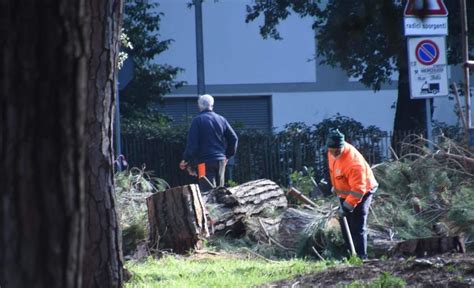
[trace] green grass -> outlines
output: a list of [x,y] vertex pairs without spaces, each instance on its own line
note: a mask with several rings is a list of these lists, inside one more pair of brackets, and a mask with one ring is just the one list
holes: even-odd
[[361,281],[356,281],[348,285],[344,286],[344,288],[402,288],[407,286],[406,282],[401,278],[394,276],[393,276],[388,272],[382,272],[382,273],[377,279],[370,283],[366,284],[359,282]]
[[157,260],[150,257],[145,262],[129,262],[125,265],[134,275],[131,281],[127,283],[125,287],[129,288],[136,287],[251,287],[278,280],[291,278],[301,274],[305,274],[321,270],[331,264],[324,262],[317,262],[294,259],[283,261],[276,261],[268,262],[264,260],[256,259],[246,259],[217,257],[201,259],[197,259],[175,256],[167,256]]

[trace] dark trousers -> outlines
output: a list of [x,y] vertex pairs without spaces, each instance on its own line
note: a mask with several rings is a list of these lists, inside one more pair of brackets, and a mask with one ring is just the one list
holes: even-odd
[[[347,216],[346,216],[349,227],[356,252],[358,257],[362,259],[367,259],[367,219],[369,212],[369,208],[371,204],[373,194],[376,190],[376,188],[370,192],[365,195],[362,200],[355,208],[352,213],[347,213]],[[347,248],[349,249],[349,241],[348,237],[347,232],[344,227],[342,219],[339,220],[341,229]],[[342,205],[343,200],[340,199]]]
[[217,160],[215,161],[210,161],[205,163],[206,165],[206,176],[210,182],[216,186],[217,187],[223,187],[225,183],[225,160]]

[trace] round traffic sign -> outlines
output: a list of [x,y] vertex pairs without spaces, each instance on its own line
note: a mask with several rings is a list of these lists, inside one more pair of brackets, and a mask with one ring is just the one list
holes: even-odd
[[415,52],[416,58],[421,64],[426,65],[430,65],[435,64],[439,57],[439,49],[435,42],[434,42],[430,40],[423,40],[418,43],[415,49]]

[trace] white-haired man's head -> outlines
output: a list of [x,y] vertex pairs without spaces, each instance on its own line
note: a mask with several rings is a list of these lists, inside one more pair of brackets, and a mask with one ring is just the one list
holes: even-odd
[[213,110],[214,103],[214,99],[211,95],[207,94],[199,96],[198,101],[198,106],[200,111],[209,110]]

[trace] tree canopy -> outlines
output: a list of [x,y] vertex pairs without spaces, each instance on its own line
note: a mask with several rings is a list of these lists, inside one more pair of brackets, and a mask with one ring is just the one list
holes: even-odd
[[136,0],[125,0],[124,7],[124,16],[123,23],[124,33],[128,36],[133,48],[129,47],[122,47],[134,63],[134,78],[127,86],[121,94],[121,111],[125,117],[129,117],[133,115],[137,116],[137,112],[141,115],[150,113],[149,104],[158,102],[161,97],[172,89],[181,86],[183,83],[176,80],[176,76],[183,69],[164,64],[157,64],[155,61],[157,56],[169,48],[172,41],[171,39],[162,39],[159,33],[161,19],[164,14],[158,11],[159,5],[157,0],[148,1]]
[[[403,10],[407,1],[373,0],[364,0],[344,1],[332,0],[328,1],[312,0],[305,1],[295,0],[279,0],[275,1],[259,1],[247,6],[247,22],[253,21],[260,17],[264,19],[263,23],[260,27],[260,33],[265,38],[281,39],[277,26],[293,12],[302,17],[310,17],[314,18],[313,27],[316,31],[317,49],[317,56],[321,56],[321,64],[326,64],[343,69],[350,76],[360,78],[360,82],[376,91],[380,89],[384,83],[391,83],[391,76],[399,73],[397,110],[394,130],[401,130],[420,129],[424,128],[424,102],[420,100],[409,100],[407,55],[406,41],[403,30]],[[462,54],[460,33],[461,29],[459,1],[447,1],[447,6],[449,13],[448,64],[455,64],[460,63]],[[469,26],[474,28],[474,9],[468,9]],[[474,42],[471,36],[471,46]]]

